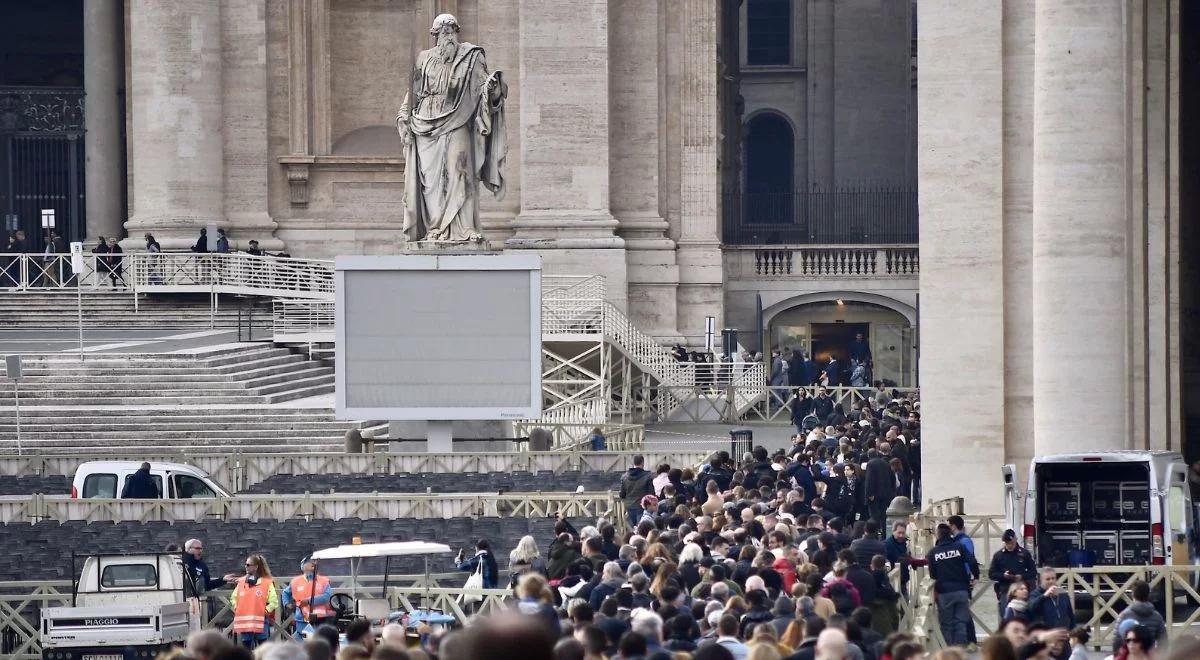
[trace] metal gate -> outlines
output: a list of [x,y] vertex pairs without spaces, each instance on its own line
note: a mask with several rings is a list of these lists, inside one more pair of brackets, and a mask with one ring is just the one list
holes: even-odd
[[40,252],[44,246],[47,225],[51,226],[68,241],[82,240],[86,232],[85,215],[83,90],[75,88],[0,87],[0,214],[5,232],[24,229],[28,252]]

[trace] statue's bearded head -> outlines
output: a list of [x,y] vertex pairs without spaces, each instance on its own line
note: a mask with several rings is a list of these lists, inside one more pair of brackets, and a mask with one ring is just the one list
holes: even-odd
[[440,14],[434,20],[430,30],[436,42],[439,53],[443,60],[448,62],[452,60],[457,51],[459,43],[458,35],[460,26],[456,18],[450,14]]

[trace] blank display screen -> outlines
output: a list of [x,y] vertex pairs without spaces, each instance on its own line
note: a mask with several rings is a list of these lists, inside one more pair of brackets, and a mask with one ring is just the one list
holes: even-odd
[[343,295],[344,345],[339,347],[345,370],[344,392],[346,408],[522,408],[531,406],[531,360],[539,356],[531,356],[531,278],[528,270],[346,270]]

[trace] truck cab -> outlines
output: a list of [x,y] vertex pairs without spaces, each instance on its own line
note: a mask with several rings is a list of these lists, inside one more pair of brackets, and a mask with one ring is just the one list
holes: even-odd
[[[155,656],[159,651],[183,644],[189,633],[200,628],[199,602],[184,569],[182,558],[179,554],[143,554],[139,555],[95,555],[84,558],[73,591],[72,606],[43,608],[41,612],[40,637],[44,660],[128,660]],[[73,558],[73,568],[80,562]]]
[[1120,566],[1133,565],[1194,565],[1200,562],[1196,549],[1197,515],[1187,479],[1187,465],[1180,453],[1164,451],[1112,451],[1039,456],[1031,461],[1027,487],[1022,494],[1017,487],[1015,466],[1005,466],[1006,514],[1010,527],[1021,530],[1025,544],[1039,565],[1059,567],[1074,565]]

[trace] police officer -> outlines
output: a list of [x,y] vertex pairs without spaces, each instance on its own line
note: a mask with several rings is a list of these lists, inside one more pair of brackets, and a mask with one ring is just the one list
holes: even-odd
[[971,590],[975,580],[980,576],[980,567],[974,555],[953,538],[949,524],[938,524],[936,532],[937,544],[926,554],[930,576],[934,581],[935,598],[938,608],[941,630],[947,644],[964,646],[968,644],[968,625],[971,619],[969,607]]
[[1002,536],[1003,547],[994,554],[989,567],[989,579],[993,581],[1000,612],[1004,612],[1010,585],[1019,582],[1024,582],[1030,586],[1030,592],[1037,575],[1037,569],[1031,554],[1017,543],[1015,530],[1007,529]]

